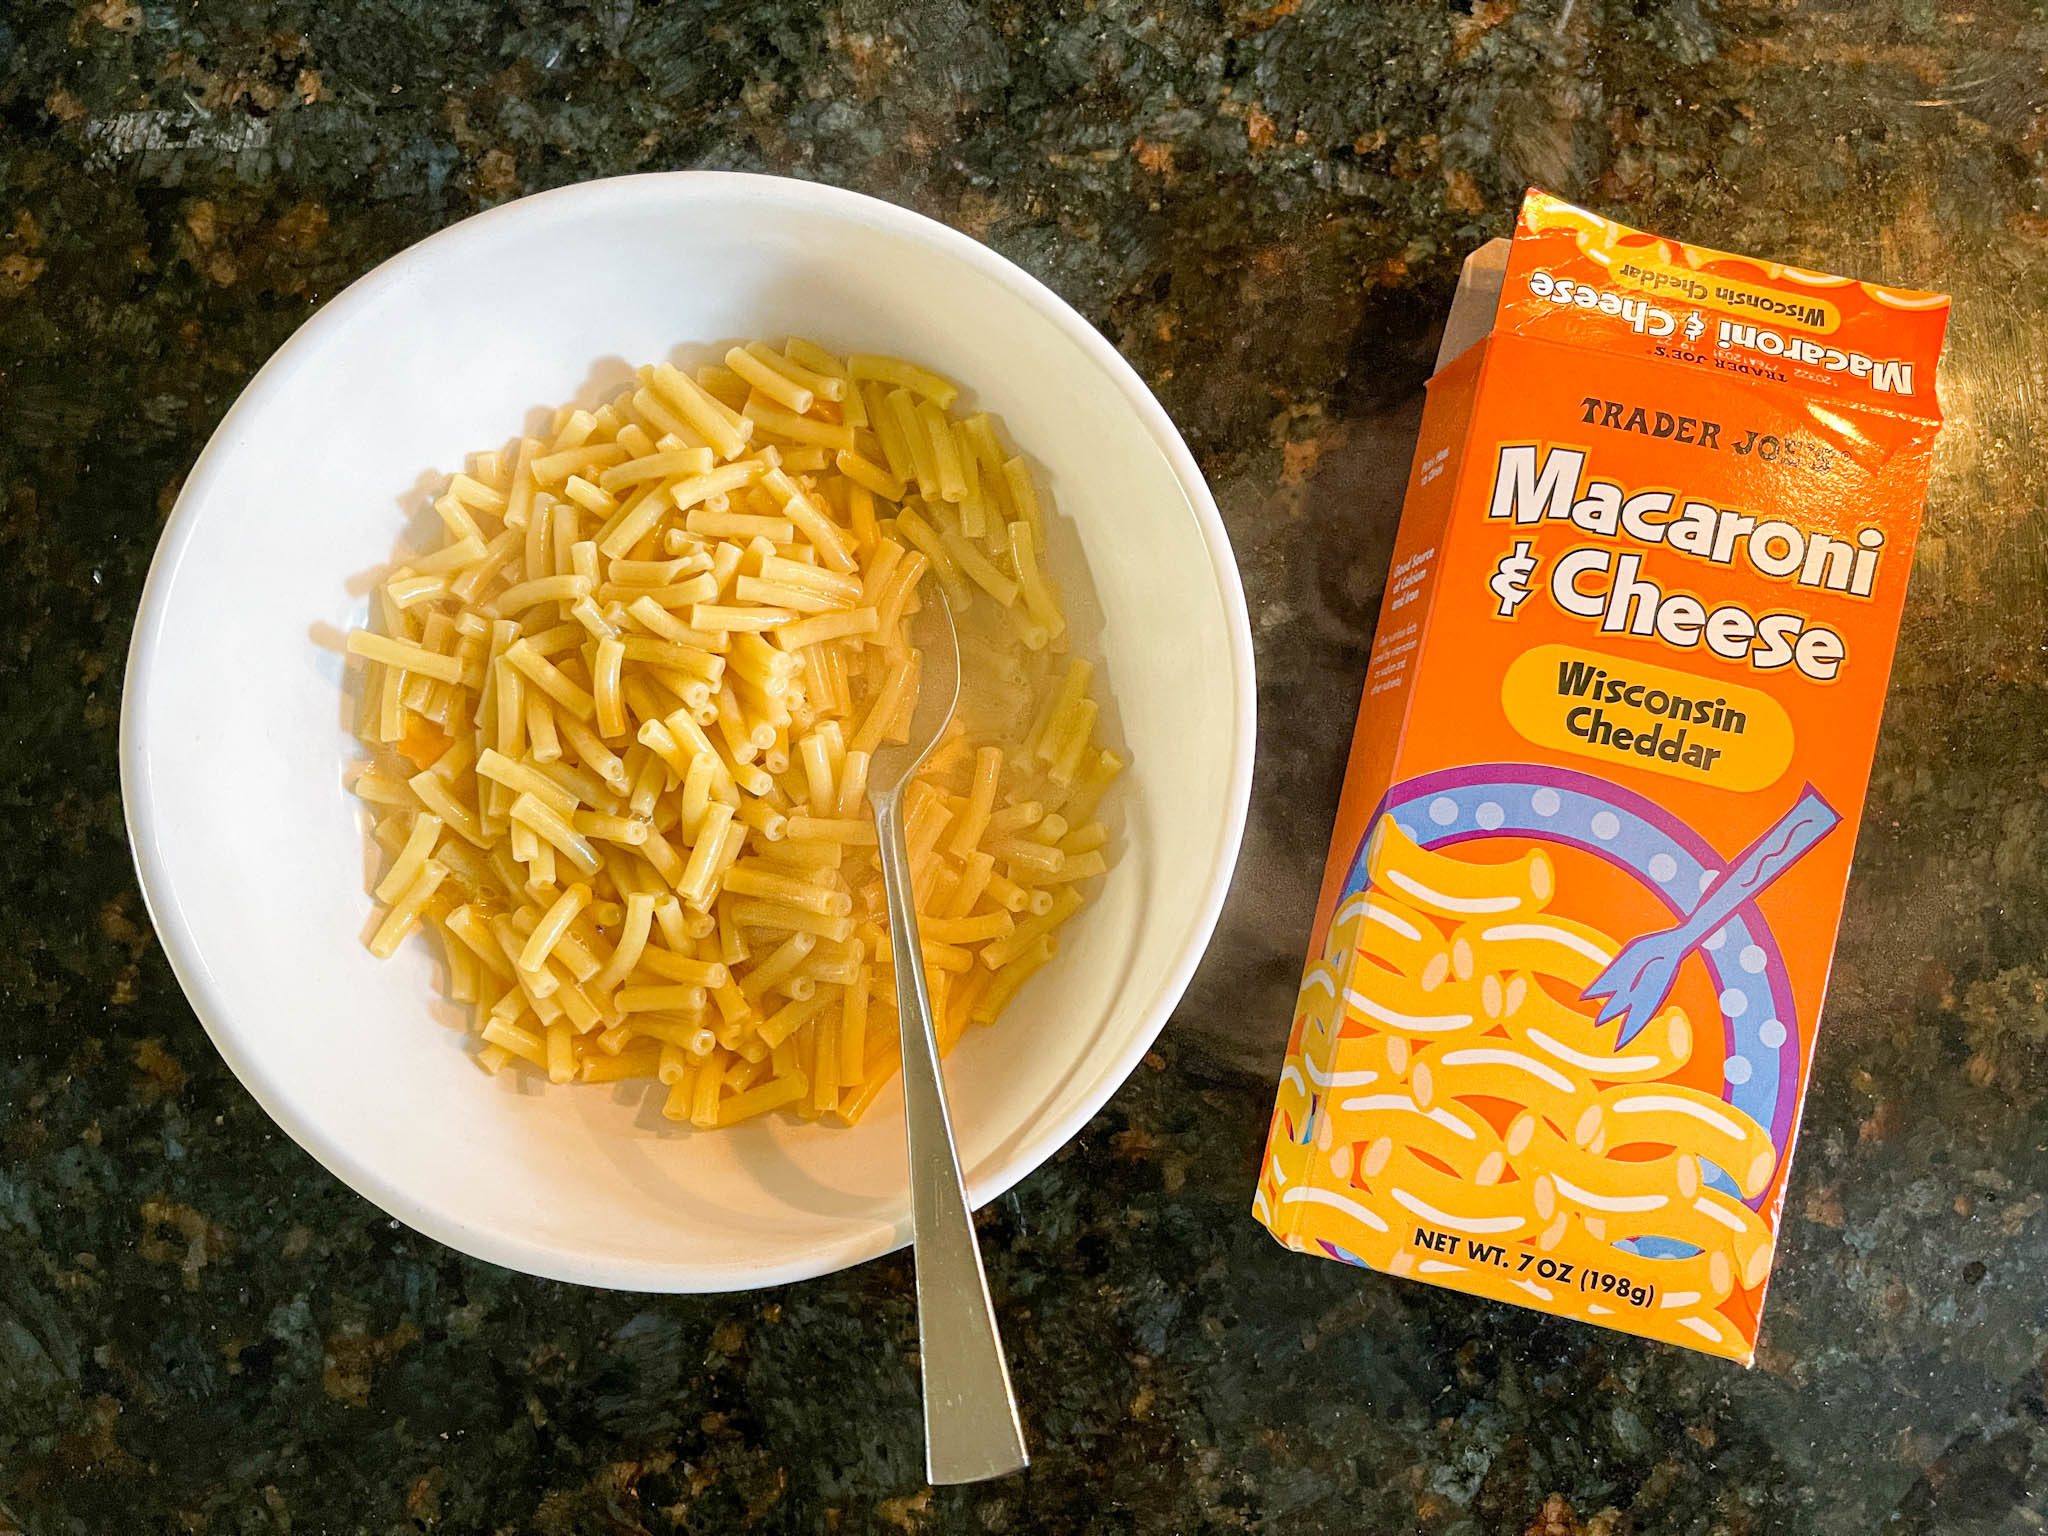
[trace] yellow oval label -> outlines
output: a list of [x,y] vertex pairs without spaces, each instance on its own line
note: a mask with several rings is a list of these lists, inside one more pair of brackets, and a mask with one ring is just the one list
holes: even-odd
[[1524,653],[1509,666],[1502,683],[1502,703],[1511,725],[1530,742],[1606,763],[1622,765],[1742,792],[1765,789],[1784,773],[1793,755],[1793,730],[1786,711],[1774,698],[1753,688],[1575,646],[1545,645]]

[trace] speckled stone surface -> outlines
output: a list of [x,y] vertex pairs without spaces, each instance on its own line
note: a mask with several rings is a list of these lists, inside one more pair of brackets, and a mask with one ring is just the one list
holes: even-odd
[[[839,1532],[2010,1533],[2048,1526],[2048,466],[2037,428],[2048,394],[2048,20],[2024,0],[1848,0],[1086,3],[651,4],[648,0],[26,0],[0,8],[0,1290],[0,1529],[52,1535]],[[767,170],[849,184],[948,220],[1038,273],[1098,324],[1152,382],[1213,477],[1246,577],[1260,649],[1265,730],[1246,858],[1215,950],[1158,1049],[1082,1138],[985,1216],[984,1236],[1038,1463],[1011,1483],[935,1493],[921,1486],[909,1268],[900,1258],[766,1295],[666,1300],[574,1290],[469,1262],[400,1228],[323,1173],[268,1122],[210,1049],[154,945],[125,851],[115,759],[120,670],[147,559],[181,476],[248,375],[322,301],[388,253],[483,206],[571,179],[685,165]],[[1957,294],[1940,456],[1756,1371],[1284,1253],[1245,1214],[1432,341],[1463,250],[1504,228],[1530,179],[1665,233]]]

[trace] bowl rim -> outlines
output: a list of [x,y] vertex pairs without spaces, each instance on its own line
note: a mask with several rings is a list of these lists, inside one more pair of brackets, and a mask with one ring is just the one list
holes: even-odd
[[1224,825],[1219,829],[1209,881],[1185,945],[1145,1019],[1079,1102],[968,1186],[970,1209],[985,1207],[1053,1158],[1122,1087],[1172,1017],[1211,941],[1234,874],[1247,818],[1256,738],[1255,662],[1247,605],[1227,531],[1205,479],[1165,410],[1129,363],[1083,316],[1041,281],[991,248],[934,219],[879,198],[818,182],[749,173],[692,170],[601,178],[539,192],[465,218],[403,248],[346,286],[299,326],[251,377],[194,462],[159,537],[139,603],[124,672],[119,751],[125,828],[147,911],[174,975],[217,1051],[270,1118],[325,1169],[388,1215],[469,1256],[546,1279],[643,1292],[729,1292],[778,1285],[835,1272],[906,1246],[909,1218],[815,1246],[798,1259],[774,1263],[623,1260],[472,1223],[459,1212],[427,1203],[361,1164],[347,1143],[316,1132],[267,1074],[237,1029],[176,894],[178,883],[160,852],[146,700],[156,672],[170,586],[194,536],[199,507],[213,492],[242,423],[289,382],[301,358],[352,322],[355,312],[407,278],[422,252],[444,257],[536,217],[570,222],[607,206],[648,196],[732,198],[853,222],[939,251],[1010,290],[1056,327],[1114,382],[1173,471],[1203,539],[1227,619],[1234,716]]

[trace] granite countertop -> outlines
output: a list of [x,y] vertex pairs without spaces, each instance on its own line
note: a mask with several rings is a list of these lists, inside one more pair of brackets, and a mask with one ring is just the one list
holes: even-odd
[[[0,877],[0,1533],[144,1533],[934,1531],[1583,1533],[2034,1532],[2048,1525],[2048,459],[2035,429],[2048,388],[2048,27],[2027,1],[1767,0],[1217,0],[1200,7],[1105,0],[656,6],[648,0],[46,0],[0,12]],[[1076,303],[1151,381],[1212,477],[1244,570],[1261,657],[1263,744],[1245,859],[1214,951],[1158,1048],[1083,1136],[988,1214],[983,1233],[1038,1462],[1019,1480],[936,1493],[921,1486],[910,1269],[901,1257],[768,1294],[668,1299],[585,1291],[504,1273],[418,1238],[336,1183],[273,1127],[209,1047],[152,940],[124,843],[115,757],[120,670],[147,561],[183,473],[249,374],[317,305],[385,255],[479,208],[572,179],[693,165],[823,178],[916,207],[993,244]],[[1958,296],[1943,387],[1948,412],[1756,1370],[1283,1253],[1247,1207],[1429,358],[1462,252],[1504,229],[1530,180],[1661,232]]]

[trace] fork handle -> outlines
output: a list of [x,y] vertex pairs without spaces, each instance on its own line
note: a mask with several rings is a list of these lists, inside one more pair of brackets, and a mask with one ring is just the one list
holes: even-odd
[[956,1484],[1001,1476],[1025,1468],[1028,1456],[964,1188],[949,1116],[929,993],[925,978],[899,794],[886,797],[875,809],[896,980],[908,1146],[928,1475],[932,1484]]

